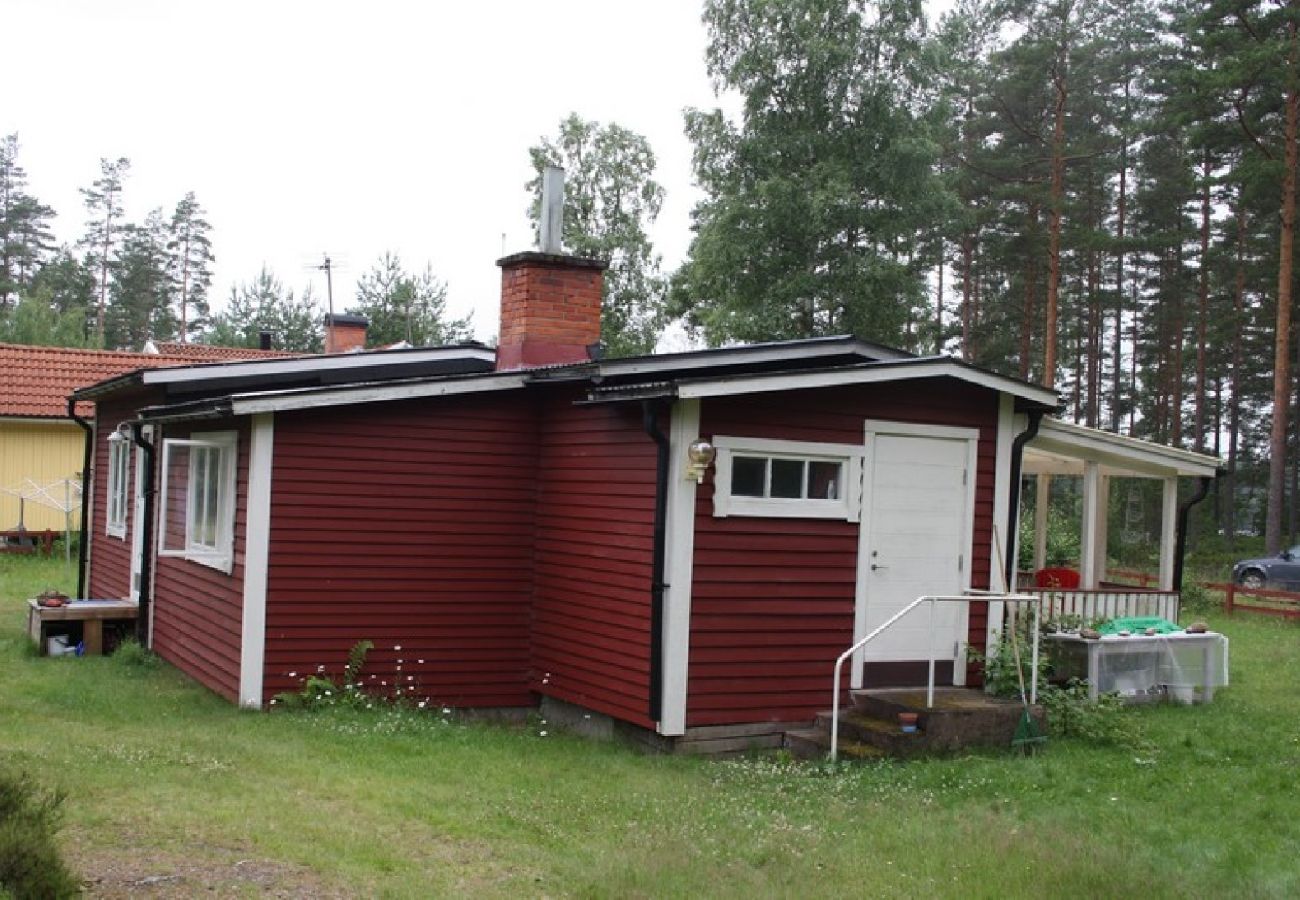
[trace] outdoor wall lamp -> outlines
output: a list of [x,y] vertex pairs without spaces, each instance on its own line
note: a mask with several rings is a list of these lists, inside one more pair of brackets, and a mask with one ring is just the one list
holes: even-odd
[[127,422],[121,422],[107,438],[110,443],[118,443],[129,440],[130,424]]
[[686,468],[686,478],[692,478],[698,483],[702,483],[707,470],[714,460],[716,453],[715,449],[709,441],[702,439],[697,439],[688,446],[687,450],[688,462]]

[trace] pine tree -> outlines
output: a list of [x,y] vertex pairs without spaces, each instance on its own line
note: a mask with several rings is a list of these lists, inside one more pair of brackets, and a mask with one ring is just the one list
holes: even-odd
[[105,336],[105,317],[109,294],[109,279],[114,259],[123,233],[122,184],[130,166],[129,159],[121,157],[114,161],[104,158],[100,160],[101,174],[90,187],[81,189],[85,206],[90,217],[82,244],[87,249],[86,263],[98,272],[97,300],[95,314],[95,333],[101,343]]
[[226,309],[212,317],[210,329],[202,335],[202,343],[223,346],[258,348],[262,332],[270,333],[277,349],[319,354],[323,345],[321,326],[322,312],[309,287],[297,296],[287,288],[264,266],[251,281],[232,287]]
[[367,343],[374,347],[405,341],[414,346],[439,346],[470,339],[472,332],[469,318],[447,319],[445,283],[434,277],[431,266],[416,274],[406,272],[399,257],[392,253],[385,253],[357,283],[355,302],[347,311],[368,318]]
[[172,283],[169,272],[169,260],[166,248],[167,228],[161,208],[149,212],[143,225],[128,225],[123,230],[122,246],[112,265],[113,276],[110,292],[110,302],[105,316],[104,337],[105,347],[139,351],[148,340],[171,340],[176,334],[177,323],[172,304]]
[[211,266],[215,259],[212,252],[210,235],[211,227],[204,217],[204,210],[196,200],[193,192],[189,192],[177,205],[170,222],[167,246],[170,273],[175,285],[179,315],[179,337],[181,341],[187,341],[206,326],[209,311],[207,294],[212,278]]
[[14,294],[30,286],[40,265],[53,249],[54,243],[49,221],[55,216],[53,209],[41,203],[27,192],[26,172],[17,162],[19,146],[17,133],[0,139],[0,313],[8,307]]

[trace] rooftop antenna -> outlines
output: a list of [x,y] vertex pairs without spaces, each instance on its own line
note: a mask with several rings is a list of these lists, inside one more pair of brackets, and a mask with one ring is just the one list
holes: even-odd
[[330,255],[327,252],[323,254],[323,262],[316,268],[325,272],[327,280],[327,288],[328,312],[331,320],[333,319],[334,311],[332,293],[332,272],[333,268]]
[[564,180],[564,170],[557,166],[547,166],[543,172],[542,185],[539,248],[543,254],[562,254],[562,244],[561,237],[563,220]]

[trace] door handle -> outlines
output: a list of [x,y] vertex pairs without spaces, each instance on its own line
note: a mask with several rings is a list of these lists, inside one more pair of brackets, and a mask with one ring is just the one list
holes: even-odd
[[889,567],[885,565],[881,565],[874,563],[870,564],[870,569],[873,571],[886,569]]

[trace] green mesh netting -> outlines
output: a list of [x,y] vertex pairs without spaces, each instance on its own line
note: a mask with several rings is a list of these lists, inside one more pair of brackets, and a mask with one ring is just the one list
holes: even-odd
[[1176,624],[1160,617],[1119,617],[1097,626],[1097,631],[1105,635],[1112,635],[1117,634],[1121,631],[1127,631],[1133,634],[1143,634],[1147,629],[1154,628],[1158,634],[1169,634],[1183,630]]

